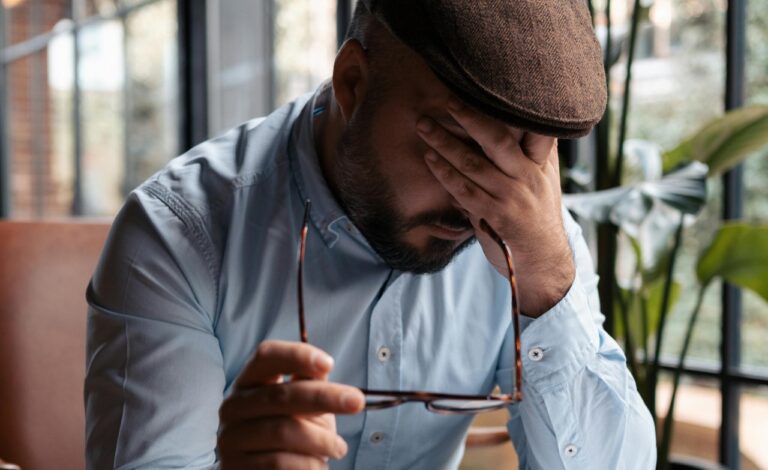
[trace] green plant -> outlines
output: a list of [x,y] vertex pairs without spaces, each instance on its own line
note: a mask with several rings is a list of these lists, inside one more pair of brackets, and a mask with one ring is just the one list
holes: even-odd
[[672,393],[658,451],[662,469],[667,469],[674,420],[672,419],[677,392],[685,359],[705,293],[714,280],[718,278],[742,288],[751,290],[768,302],[768,224],[760,225],[731,222],[722,224],[713,241],[698,258],[696,270],[697,279],[700,285],[695,306],[689,319],[683,344],[673,376]]
[[[768,144],[768,107],[751,107],[731,112],[711,122],[673,149],[663,154],[651,142],[627,141],[625,148],[625,176],[635,182],[605,190],[564,196],[565,205],[584,221],[596,222],[610,226],[619,234],[618,250],[608,279],[617,294],[614,305],[602,306],[607,315],[616,315],[616,335],[624,340],[630,370],[636,379],[639,390],[655,420],[656,396],[661,346],[668,314],[680,294],[680,285],[674,281],[675,264],[685,228],[699,212],[706,200],[706,178],[720,175]],[[768,230],[765,226],[724,225],[710,246],[699,258],[697,272],[700,288],[695,307],[685,331],[685,338],[673,379],[673,393],[668,416],[672,416],[680,374],[704,294],[713,279],[719,277],[738,286],[751,289],[768,300]],[[665,421],[659,444],[659,468],[667,468],[672,430],[672,419]]]

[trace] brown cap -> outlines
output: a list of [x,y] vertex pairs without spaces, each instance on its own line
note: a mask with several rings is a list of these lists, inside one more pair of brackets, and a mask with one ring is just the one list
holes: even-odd
[[601,50],[593,31],[586,0],[362,0],[375,17],[390,29],[393,34],[422,57],[442,81],[462,100],[486,114],[528,131],[564,138],[584,137],[602,117],[606,104],[606,87]]

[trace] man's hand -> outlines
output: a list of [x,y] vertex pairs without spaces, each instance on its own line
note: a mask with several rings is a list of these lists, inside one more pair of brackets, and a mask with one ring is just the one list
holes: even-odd
[[458,137],[427,117],[421,118],[416,126],[420,135],[430,148],[425,155],[427,165],[438,180],[466,212],[470,219],[486,256],[500,273],[506,277],[507,270],[503,255],[497,244],[479,228],[479,223],[482,218],[506,241],[513,253],[520,294],[521,311],[528,316],[539,316],[557,303],[565,294],[573,281],[575,270],[561,215],[561,193],[556,139],[521,131],[477,112],[453,98],[448,105],[449,112],[476,145]]
[[[319,349],[307,344],[281,341],[264,341],[259,347],[236,381],[233,393],[223,403],[220,409],[221,432],[217,443],[223,470],[255,468],[304,469],[327,468],[327,458],[341,459],[347,452],[347,444],[336,432],[335,414],[350,414],[360,412],[364,406],[364,397],[358,388],[328,382],[327,377],[333,366],[333,358]],[[283,382],[283,375],[292,375],[294,380]]]

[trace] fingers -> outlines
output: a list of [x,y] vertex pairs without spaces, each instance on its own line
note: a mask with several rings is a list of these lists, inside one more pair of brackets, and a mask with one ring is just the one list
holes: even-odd
[[438,181],[458,203],[462,207],[471,213],[483,214],[495,207],[496,203],[492,196],[472,180],[460,172],[445,159],[435,151],[430,149],[425,155],[425,159],[430,170]]
[[361,411],[365,404],[365,398],[361,391],[357,388],[345,385],[314,380],[304,380],[281,384],[270,384],[243,391],[236,391],[223,403],[220,409],[220,420],[223,424],[268,416],[287,415],[300,415],[329,413],[338,414],[352,414]]
[[263,419],[256,421],[245,421],[234,426],[230,426],[223,429],[220,435],[219,450],[224,453],[253,453],[277,451],[299,454],[321,456],[340,459],[347,453],[348,448],[346,442],[332,430],[327,427],[316,424],[308,420],[294,417],[277,417]]
[[552,154],[552,149],[556,146],[557,140],[551,137],[541,135],[533,133],[527,132],[524,135],[520,145],[526,155],[532,160],[538,164],[541,165],[545,164]]
[[292,374],[298,376],[309,378],[324,379],[333,367],[333,359],[325,352],[311,345],[302,343],[272,340],[262,342],[236,381],[235,389],[245,389],[260,385],[278,383],[282,375]]
[[[549,155],[549,150],[554,143],[554,138],[531,133],[525,133],[521,130],[507,125],[497,120],[476,111],[466,106],[457,99],[453,98],[449,101],[448,108],[449,112],[454,118],[467,132],[474,139],[482,146],[485,152],[498,168],[513,178],[525,161],[531,161],[541,165]],[[521,159],[515,157],[526,157]]]
[[417,129],[422,139],[433,149],[450,163],[456,169],[471,180],[477,185],[486,189],[491,193],[501,191],[507,183],[507,175],[501,172],[483,153],[481,149],[475,149],[449,132],[430,118],[424,117],[418,121]]
[[268,452],[270,453],[248,454],[241,454],[229,459],[222,458],[222,470],[265,469],[298,470],[323,470],[328,468],[326,461],[322,457],[289,453],[285,452]]
[[[341,458],[347,453],[347,444],[336,434],[335,415],[360,412],[365,406],[365,398],[358,388],[325,381],[333,365],[331,357],[319,349],[307,344],[281,341],[266,341],[261,344],[236,381],[232,394],[225,399],[219,411],[221,425],[218,446],[223,468],[327,468],[327,458]],[[285,374],[306,379],[282,383],[281,379]]]

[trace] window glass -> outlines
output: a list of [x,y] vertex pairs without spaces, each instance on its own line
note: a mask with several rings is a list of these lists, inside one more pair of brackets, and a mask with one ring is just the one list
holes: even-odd
[[[683,344],[690,317],[694,309],[699,288],[696,276],[696,264],[698,257],[708,246],[721,222],[722,198],[722,184],[718,178],[709,178],[708,183],[708,191],[707,202],[693,224],[685,228],[682,244],[679,251],[675,269],[675,281],[681,285],[679,298],[670,311],[668,317],[668,323],[665,329],[661,353],[668,361],[676,363]],[[719,367],[722,316],[721,297],[721,281],[713,281],[707,289],[693,334],[685,363]]]
[[93,16],[106,16],[114,14],[118,7],[118,0],[73,0],[77,7],[75,10],[79,19],[87,18]]
[[1,0],[0,5],[4,9],[5,45],[13,45],[47,32],[51,31],[58,22],[62,19],[70,17],[70,2],[66,0]]
[[11,216],[19,218],[33,218],[47,216],[62,216],[69,213],[72,203],[74,168],[72,133],[72,40],[69,34],[55,37],[46,50],[12,61],[7,67],[8,88],[6,92],[8,98],[7,119],[10,180]]
[[336,0],[314,0],[310,2],[303,0],[208,0],[209,129],[211,135],[218,134],[248,119],[265,115],[302,94],[312,91],[324,80],[330,77],[336,50]]
[[[720,0],[692,0],[683,2],[672,0],[655,0],[651,2],[642,2],[631,82],[627,138],[649,141],[664,150],[671,149],[711,120],[723,114],[724,80],[724,28],[727,2]],[[698,287],[695,274],[696,259],[701,250],[709,244],[720,222],[721,188],[719,179],[709,179],[709,192],[706,206],[693,225],[686,228],[682,245],[676,264],[676,281],[681,284],[681,295],[669,314],[662,350],[663,355],[674,358],[681,348],[687,321],[695,303]],[[623,45],[625,50],[611,70],[611,149],[615,153],[621,117],[627,62],[626,48],[629,38],[634,1],[629,0],[612,0],[611,5],[611,36],[615,47]],[[720,315],[719,287],[715,285],[709,287],[688,355],[691,359],[715,364],[719,361]],[[595,0],[597,33],[606,37],[605,0]]]
[[78,37],[80,50],[79,72],[81,95],[80,119],[82,132],[82,214],[92,216],[113,215],[122,204],[122,185],[124,174],[124,143],[125,139],[124,118],[124,98],[125,68],[123,43],[124,33],[122,22],[115,20],[90,25],[81,29]]
[[[753,0],[747,3],[747,56],[746,60],[747,76],[746,98],[748,105],[768,105],[768,35],[768,2]],[[744,292],[743,297],[742,338],[742,364],[754,372],[768,377],[768,303],[758,296],[750,292]],[[744,165],[744,218],[755,223],[768,224],[768,154],[768,147],[748,159]]]
[[178,75],[176,1],[164,0],[149,5],[128,15],[126,22],[126,73],[125,170],[124,195],[162,167],[179,152],[178,135]]
[[277,0],[275,16],[275,104],[279,106],[306,92],[312,91],[324,80],[330,78],[337,45],[336,28],[336,0],[317,0],[310,2],[303,0]]
[[207,4],[208,52],[208,75],[209,135],[217,135],[249,119],[268,114],[274,106],[273,85],[272,49],[274,40],[272,33],[273,2],[262,0],[209,0]]
[[[726,0],[689,0],[684,2],[672,0],[656,0],[640,4],[651,4],[644,9],[632,72],[630,114],[628,135],[632,138],[650,140],[665,148],[673,147],[703,124],[723,113],[725,78],[724,30],[726,9]],[[628,37],[629,20],[632,10],[633,1],[613,1],[612,7],[619,20],[614,33]],[[612,93],[614,114],[620,111],[626,53],[612,72]]]
[[747,101],[751,104],[768,104],[768,74],[765,73],[768,66],[768,2],[757,0],[749,0],[747,4],[747,56],[746,60],[747,74]]
[[761,470],[768,469],[768,448],[765,444],[766,428],[768,421],[768,386],[762,386],[742,389],[740,400],[739,441],[741,455],[741,470]]
[[[682,457],[691,457],[712,462],[718,462],[718,450],[719,430],[721,423],[721,397],[719,381],[708,380],[683,376],[677,393],[674,414],[674,422],[671,454]],[[672,379],[671,374],[662,374],[657,389],[657,413],[659,417],[658,430],[662,429],[663,421],[667,414],[672,387]]]
[[741,335],[742,339],[741,364],[744,369],[752,373],[759,375],[768,379],[768,345],[766,340],[768,333],[768,307],[766,301],[751,291],[742,291],[743,305]]

